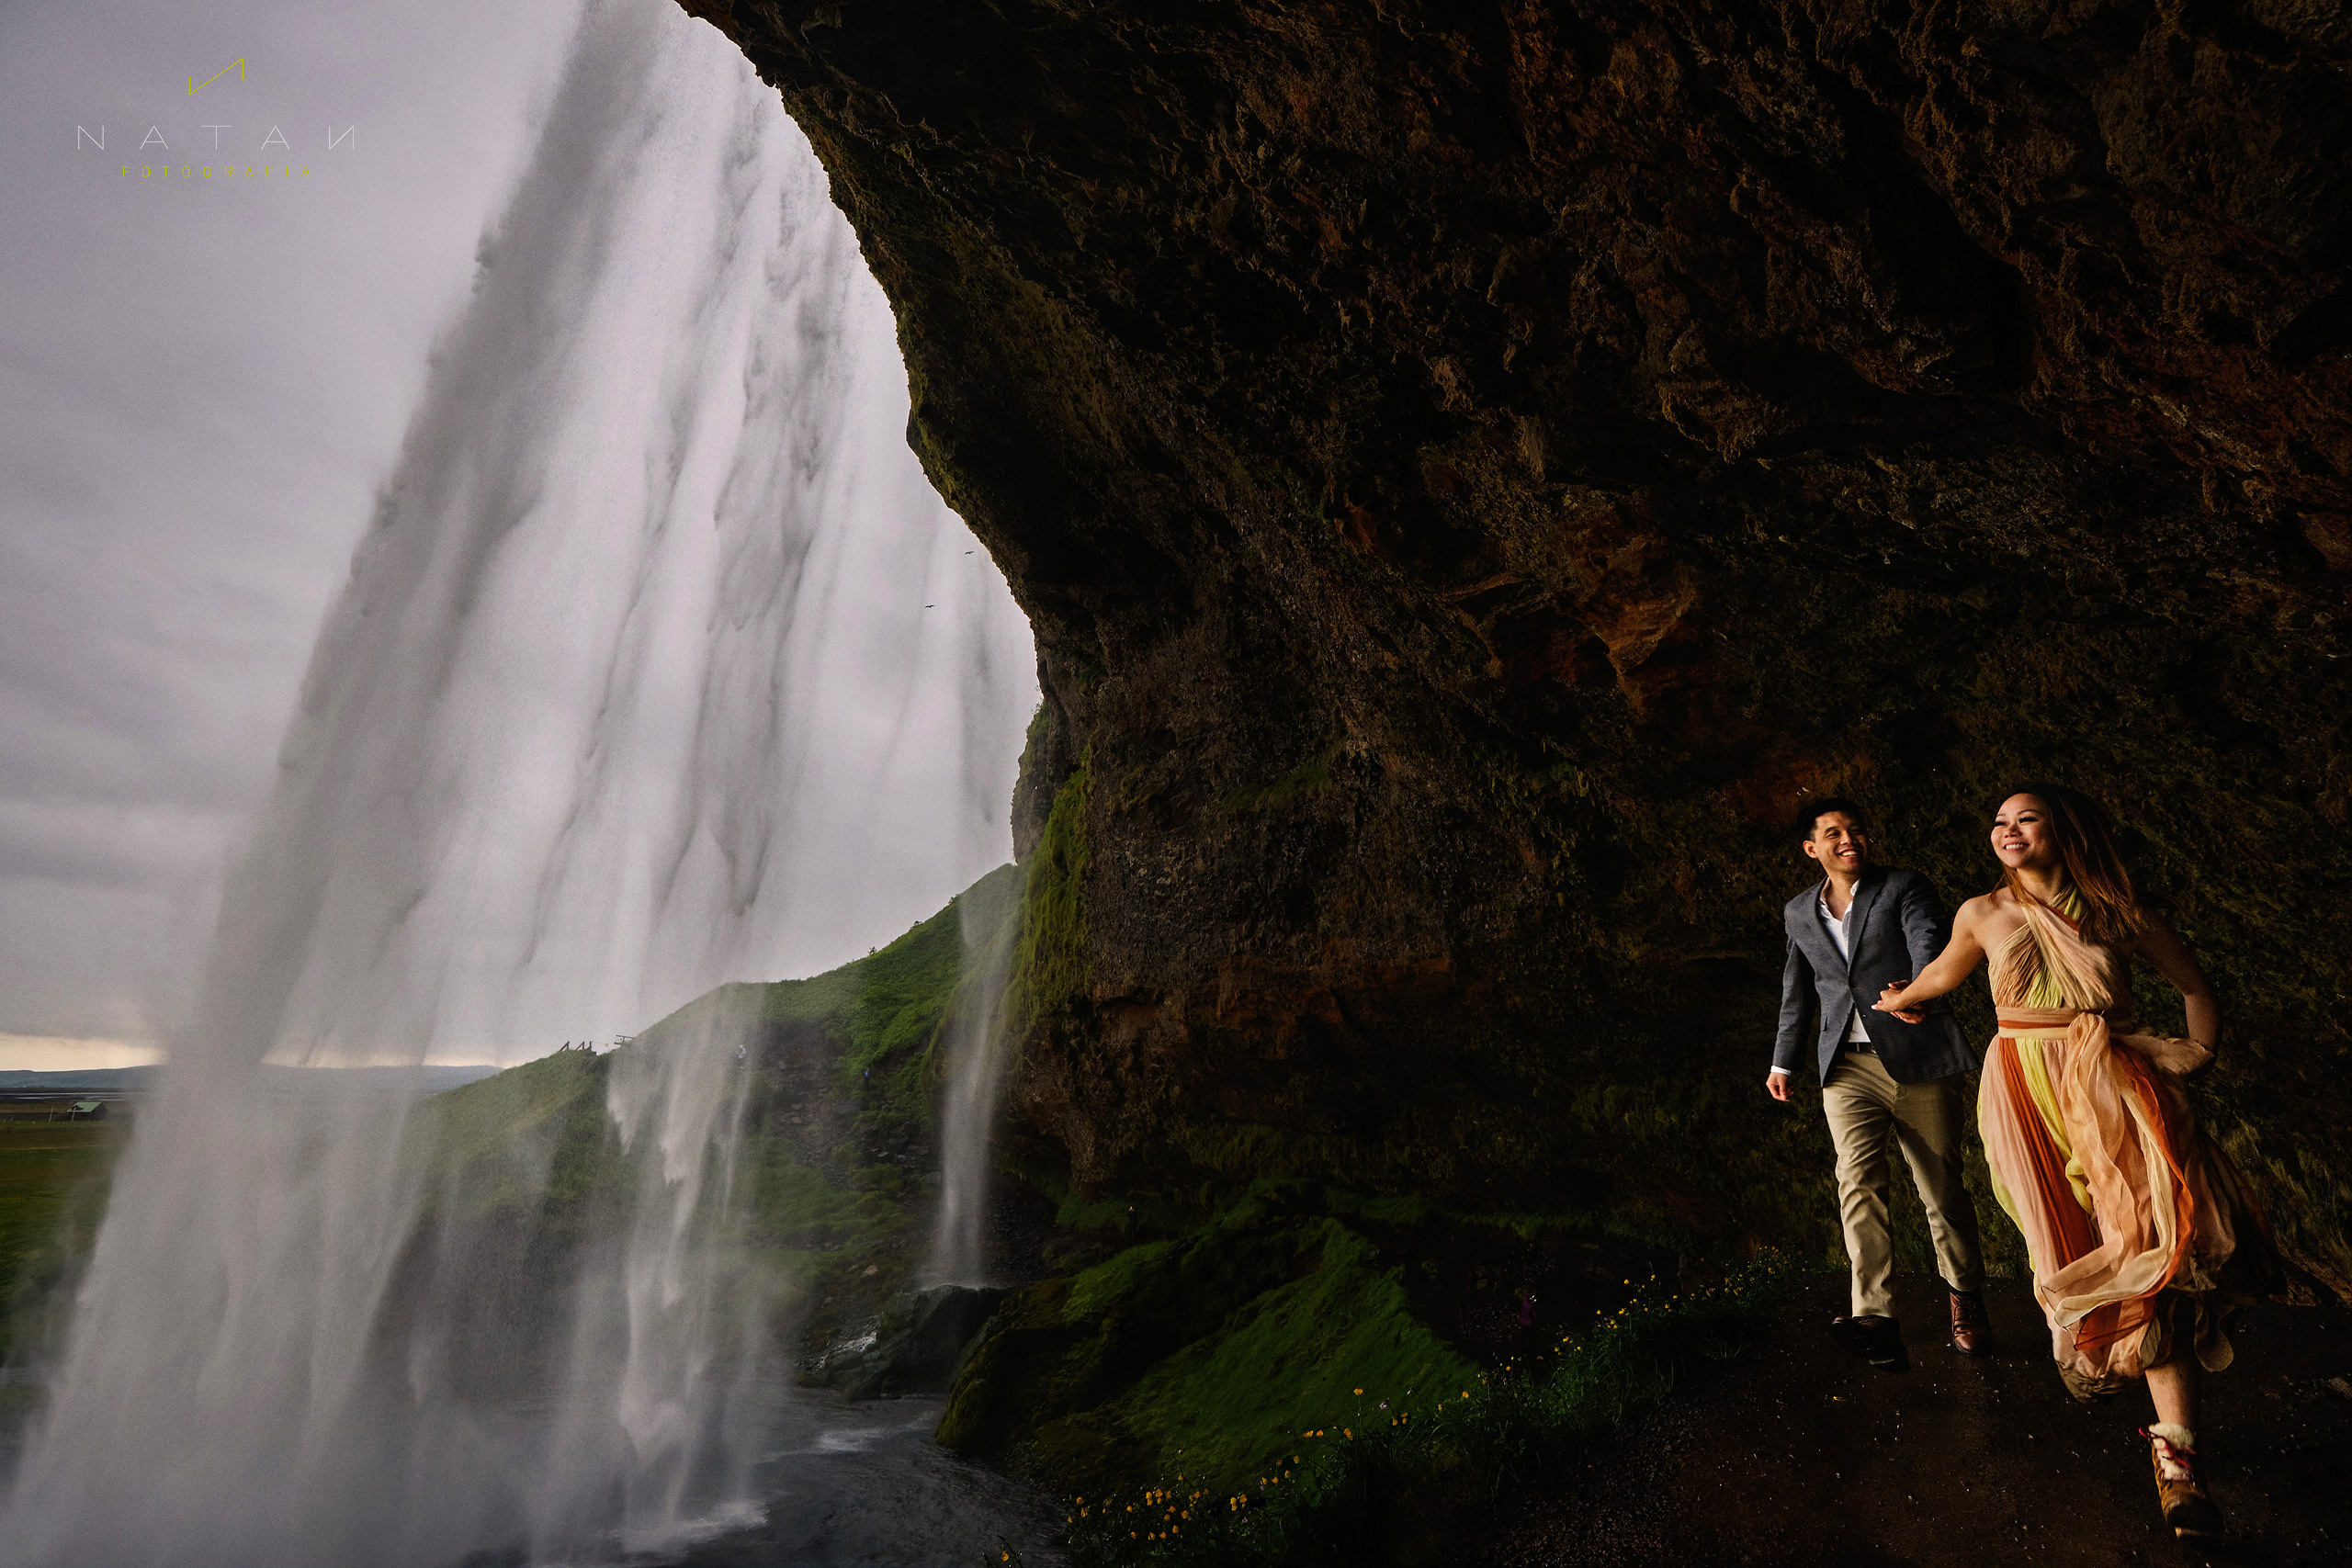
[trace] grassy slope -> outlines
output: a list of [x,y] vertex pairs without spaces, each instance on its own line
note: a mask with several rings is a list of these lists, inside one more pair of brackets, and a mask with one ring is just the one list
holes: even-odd
[[565,1050],[433,1098],[418,1115],[417,1135],[432,1140],[435,1169],[428,1202],[440,1212],[480,1217],[500,1213],[575,1217],[607,1174],[608,1144],[604,1090],[610,1061],[584,1051]]

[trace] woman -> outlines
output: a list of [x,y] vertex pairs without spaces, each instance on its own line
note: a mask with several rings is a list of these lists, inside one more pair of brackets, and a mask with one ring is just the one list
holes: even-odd
[[[2002,803],[1990,833],[2003,884],[1961,907],[1948,948],[1907,987],[1888,987],[1876,1009],[1904,1014],[1955,989],[1988,957],[1998,1024],[1983,1072],[1978,1116],[1998,1200],[2025,1237],[2062,1377],[2079,1400],[2107,1398],[2133,1377],[2144,1380],[2157,1417],[2146,1429],[2164,1516],[2178,1535],[2219,1533],[2222,1519],[2199,1482],[2194,1433],[2199,1371],[2229,1364],[2223,1313],[2253,1290],[2275,1288],[2277,1260],[2257,1207],[2236,1169],[2197,1127],[2178,1081],[2211,1061],[2221,1022],[2213,992],[2177,935],[2139,904],[2098,807],[2070,790],[2035,783]],[[2181,991],[2189,1039],[2131,1033],[2130,960],[2142,957]]]

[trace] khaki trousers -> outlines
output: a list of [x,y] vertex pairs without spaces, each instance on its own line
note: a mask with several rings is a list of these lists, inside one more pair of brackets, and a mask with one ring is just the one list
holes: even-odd
[[1964,1077],[1957,1076],[1922,1084],[1898,1084],[1875,1055],[1842,1051],[1823,1088],[1824,1109],[1837,1154],[1837,1174],[1844,1236],[1852,1269],[1853,1314],[1895,1316],[1891,1291],[1892,1242],[1888,1225],[1889,1135],[1900,1145],[1925,1208],[1940,1273],[1947,1286],[1965,1292],[1979,1290],[1984,1281],[1974,1207],[1963,1182]]

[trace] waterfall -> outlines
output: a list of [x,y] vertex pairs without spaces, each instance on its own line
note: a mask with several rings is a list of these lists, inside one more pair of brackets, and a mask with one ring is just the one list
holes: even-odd
[[[495,1224],[461,1222],[413,1101],[286,1066],[537,1057],[560,1040],[610,1039],[725,980],[809,972],[933,910],[1010,851],[1004,817],[1022,723],[1035,698],[1027,631],[989,558],[930,490],[902,439],[908,400],[890,318],[804,140],[731,46],[666,5],[593,5],[531,164],[485,244],[474,296],[441,344],[401,457],[313,653],[268,809],[226,886],[199,1008],[139,1121],[0,1521],[0,1562],[46,1564],[431,1568],[481,1549],[552,1562],[663,1551],[744,1516],[763,1398],[774,1400],[776,1283],[735,1239],[744,1019],[708,1006],[657,1043],[577,1063],[627,1180],[594,1197],[598,1225],[555,1245],[510,1216],[554,1213],[564,1175],[527,1135],[488,1153],[526,1195]],[[571,1272],[528,1315],[500,1294],[549,1258]]]
[[967,897],[957,906],[964,972],[968,977],[951,1012],[945,1030],[948,1072],[940,1127],[942,1196],[933,1245],[923,1271],[933,1283],[986,1284],[985,1220],[990,1168],[989,1147],[1011,1052],[1003,1009],[1018,928],[1017,912]]

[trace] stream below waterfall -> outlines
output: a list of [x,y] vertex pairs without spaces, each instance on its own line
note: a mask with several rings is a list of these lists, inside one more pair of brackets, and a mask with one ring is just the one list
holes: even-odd
[[[772,1384],[773,1423],[751,1478],[751,1506],[757,1521],[715,1530],[683,1551],[649,1555],[615,1553],[593,1561],[656,1568],[947,1568],[1001,1562],[1008,1548],[1026,1568],[1060,1564],[1058,1504],[1041,1489],[1006,1472],[966,1460],[932,1440],[944,1404],[935,1399],[852,1401],[827,1391]],[[414,1568],[549,1568],[517,1549],[475,1552],[455,1563],[418,1562]],[[0,1397],[14,1400],[30,1392],[26,1371],[0,1369]],[[14,1464],[21,1433],[0,1439],[0,1464]]]
[[[937,1445],[931,1437],[944,1405],[937,1399],[852,1401],[826,1391],[773,1386],[774,1419],[750,1483],[757,1522],[713,1529],[690,1547],[663,1553],[594,1558],[650,1568],[946,1568],[1001,1562],[1007,1549],[1031,1567],[1061,1562],[1056,1500],[1015,1475],[970,1461]],[[516,1551],[476,1552],[460,1568],[521,1568],[534,1559]]]
[[964,1460],[931,1440],[943,1402],[905,1400],[853,1403],[821,1392],[796,1391],[783,1403],[781,1417],[755,1476],[768,1517],[758,1526],[713,1539],[677,1560],[681,1568],[734,1568],[789,1564],[796,1568],[930,1568],[999,1561],[1009,1547],[1028,1565],[1060,1562],[1053,1544],[1060,1525],[1056,1501],[1016,1477]]

